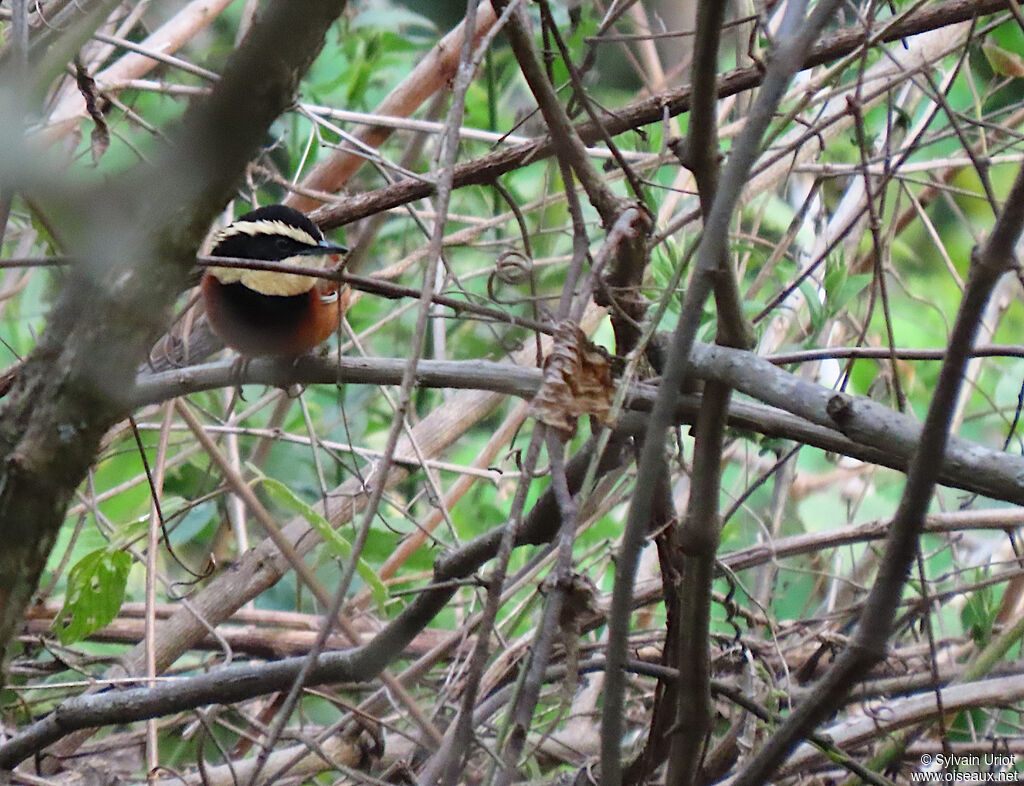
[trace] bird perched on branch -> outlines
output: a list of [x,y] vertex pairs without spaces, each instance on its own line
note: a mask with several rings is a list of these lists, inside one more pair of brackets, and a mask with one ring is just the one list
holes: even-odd
[[[217,266],[206,268],[201,287],[206,313],[213,328],[226,344],[246,356],[293,356],[307,352],[327,339],[337,327],[341,315],[348,305],[349,291],[332,281],[300,274]],[[216,236],[211,256],[271,262],[302,267],[315,266],[317,257],[326,257],[336,264],[349,249],[328,243],[318,226],[302,213],[284,205],[273,205],[257,209],[241,216]]]

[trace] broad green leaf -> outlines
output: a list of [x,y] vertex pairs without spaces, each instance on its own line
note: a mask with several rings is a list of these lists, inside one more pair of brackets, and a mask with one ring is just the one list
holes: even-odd
[[[352,545],[334,529],[327,520],[311,506],[294,494],[288,486],[272,478],[263,477],[258,480],[274,500],[278,503],[303,517],[321,536],[330,549],[339,557],[350,559],[352,554]],[[369,588],[374,601],[379,608],[383,608],[388,596],[387,588],[370,565],[361,558],[356,563],[357,572]]]
[[132,560],[128,553],[108,547],[90,553],[77,562],[69,571],[65,603],[55,620],[54,627],[62,643],[68,645],[80,641],[111,622],[117,614],[124,599],[126,584]]

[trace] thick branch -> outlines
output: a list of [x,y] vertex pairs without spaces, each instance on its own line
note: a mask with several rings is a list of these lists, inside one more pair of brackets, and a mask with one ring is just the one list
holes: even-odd
[[[788,439],[904,472],[922,436],[922,423],[865,397],[839,393],[796,376],[749,352],[697,343],[690,363],[695,378],[721,382],[772,407],[768,408],[735,400],[729,406],[730,426]],[[405,360],[390,358],[306,358],[295,364],[256,359],[247,365],[241,382],[286,388],[294,384],[399,384]],[[940,467],[940,483],[994,498],[1024,505],[1024,458],[954,436]],[[539,389],[543,377],[540,370],[486,361],[421,361],[417,370],[419,386],[487,390],[528,399]],[[239,380],[230,360],[156,374],[137,384],[135,407],[197,392],[231,386]],[[630,408],[645,413],[652,407],[659,390],[651,384],[635,385],[625,404]],[[673,420],[677,423],[692,423],[701,397],[687,396],[679,398]]]

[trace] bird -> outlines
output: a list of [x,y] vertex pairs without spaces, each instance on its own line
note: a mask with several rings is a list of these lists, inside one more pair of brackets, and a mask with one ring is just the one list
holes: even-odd
[[[349,289],[326,279],[274,271],[213,266],[206,268],[201,283],[201,291],[208,320],[219,337],[244,357],[282,357],[303,355],[322,343],[335,331],[349,300]],[[308,267],[313,258],[326,256],[336,264],[349,249],[327,242],[317,225],[303,213],[284,205],[269,205],[254,210],[239,217],[215,236],[211,256],[264,261]]]

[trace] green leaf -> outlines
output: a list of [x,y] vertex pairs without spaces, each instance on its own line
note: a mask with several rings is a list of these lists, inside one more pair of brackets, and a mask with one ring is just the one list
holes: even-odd
[[131,566],[131,556],[125,552],[108,547],[90,553],[77,562],[69,572],[65,603],[54,622],[54,627],[61,642],[66,645],[81,641],[113,620],[120,608],[124,598],[128,574]]
[[982,50],[992,69],[997,75],[1016,78],[1024,77],[1024,59],[1017,53],[1007,50],[990,40],[986,40],[982,45]]
[[831,287],[826,284],[828,308],[830,313],[835,314],[844,308],[848,302],[861,293],[872,281],[874,277],[872,273],[843,275],[835,287]]
[[[995,602],[991,587],[983,586],[967,596],[965,604],[961,611],[961,621],[964,627],[970,634],[978,647],[984,647],[990,640],[998,606]],[[975,581],[982,581],[987,577],[984,571],[977,571]]]
[[386,31],[397,30],[406,33],[410,28],[417,29],[423,34],[434,35],[437,31],[437,27],[430,18],[400,6],[381,7],[362,9],[355,18],[351,21],[350,26],[353,31],[368,28],[375,28]]
[[[272,478],[263,477],[258,480],[277,503],[302,516],[320,535],[335,555],[350,560],[352,553],[352,545],[334,529],[327,520],[311,506],[294,494],[288,486]],[[375,603],[381,610],[388,597],[388,590],[370,565],[361,558],[356,563],[356,570],[370,590]]]
[[812,279],[809,276],[801,281],[798,285],[804,296],[811,324],[811,335],[817,334],[822,328],[827,317],[824,305],[820,302],[818,284]]

